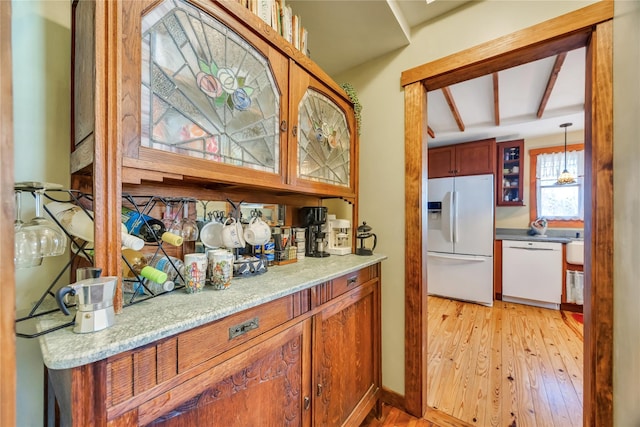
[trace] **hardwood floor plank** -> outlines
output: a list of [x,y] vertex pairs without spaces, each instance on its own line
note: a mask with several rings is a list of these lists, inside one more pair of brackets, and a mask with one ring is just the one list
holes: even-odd
[[[488,386],[490,403],[485,406],[485,425],[495,427],[501,426],[502,399],[501,396],[501,384],[503,375],[502,360],[502,322],[503,310],[499,307],[493,309],[491,320],[491,328],[489,334],[491,341],[489,384]],[[497,300],[496,304],[501,304]]]
[[503,427],[552,426],[565,427],[582,425],[582,343],[581,324],[570,315],[563,316],[559,311],[497,301],[493,308],[429,296],[429,336],[428,393],[429,405],[438,409],[438,413],[453,416],[470,425]]
[[540,374],[546,392],[546,396],[553,419],[554,425],[565,426],[572,426],[573,422],[567,410],[561,390],[557,382],[551,358],[550,352],[556,350],[556,346],[549,346],[545,340],[544,331],[545,324],[544,319],[548,318],[542,310],[546,310],[541,308],[531,317],[536,323],[536,328],[540,335],[537,340],[535,350],[539,358]]

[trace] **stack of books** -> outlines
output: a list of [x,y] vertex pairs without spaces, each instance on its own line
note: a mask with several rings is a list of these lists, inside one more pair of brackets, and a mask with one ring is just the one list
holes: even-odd
[[236,0],[241,4],[259,17],[279,34],[304,54],[308,56],[308,32],[301,24],[300,16],[293,14],[291,7],[285,4],[285,0]]

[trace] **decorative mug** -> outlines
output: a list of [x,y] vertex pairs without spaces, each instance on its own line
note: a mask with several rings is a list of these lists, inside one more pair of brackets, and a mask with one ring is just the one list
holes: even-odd
[[236,221],[235,218],[228,218],[225,222],[221,232],[223,245],[227,248],[241,248],[245,246],[245,242],[243,234],[243,229],[241,223]]
[[258,246],[263,245],[269,241],[271,236],[271,229],[268,224],[258,217],[253,217],[249,223],[246,227],[244,231],[244,238],[249,245],[254,246]]
[[234,258],[233,254],[226,250],[220,249],[215,250],[211,250],[207,252],[208,264],[207,276],[209,284],[215,289],[220,290],[226,289],[231,284],[231,280],[233,276],[233,268]]
[[207,270],[207,256],[203,253],[193,253],[184,255],[185,275],[185,289],[187,293],[196,293],[202,291],[205,285]]

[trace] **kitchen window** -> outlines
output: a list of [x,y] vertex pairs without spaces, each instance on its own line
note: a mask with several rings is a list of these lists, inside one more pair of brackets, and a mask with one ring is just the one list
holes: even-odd
[[557,185],[557,178],[565,168],[565,155],[563,146],[530,150],[530,192],[531,196],[530,211],[530,217],[532,221],[539,217],[547,218],[550,227],[582,228],[584,224],[584,144],[579,144],[567,146],[566,163],[566,169],[577,179],[574,184]]

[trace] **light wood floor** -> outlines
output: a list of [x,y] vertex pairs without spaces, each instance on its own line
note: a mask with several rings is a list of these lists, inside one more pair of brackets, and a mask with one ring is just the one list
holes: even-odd
[[[559,427],[582,426],[583,382],[583,328],[570,313],[496,301],[493,308],[430,296],[428,300],[428,326],[429,332],[428,355],[428,405],[438,410],[431,413],[450,415],[462,421],[460,425],[512,427]],[[447,426],[456,424],[440,423],[427,413],[426,419],[419,420],[386,405],[383,420],[362,424],[372,426]]]

